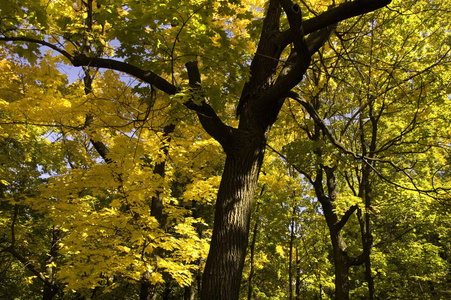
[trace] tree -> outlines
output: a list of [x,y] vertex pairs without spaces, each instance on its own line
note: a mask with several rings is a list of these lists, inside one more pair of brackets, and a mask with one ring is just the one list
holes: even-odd
[[[22,273],[24,286],[34,286],[30,289],[42,289],[41,299],[52,299],[54,295],[60,292],[59,285],[54,275],[57,258],[57,250],[59,246],[59,228],[53,225],[51,221],[43,216],[42,212],[33,209],[25,203],[27,197],[34,197],[38,194],[39,186],[47,181],[41,175],[59,170],[62,166],[58,158],[58,151],[43,136],[45,129],[33,125],[15,124],[8,125],[1,122],[2,135],[0,139],[1,149],[0,155],[1,165],[0,203],[2,210],[2,235],[0,247],[5,264],[12,264],[14,272]],[[5,58],[8,54],[7,49],[1,49],[2,68],[2,82],[0,89],[2,121],[10,117],[11,111],[3,109],[15,99],[24,98],[29,91],[33,91],[37,86],[34,80],[36,75],[41,73],[38,68],[23,64],[11,58],[6,62]],[[13,286],[6,286],[2,296],[9,300],[15,294],[5,291]],[[3,282],[9,282],[8,274]],[[31,299],[33,294],[24,294]],[[22,106],[22,112],[28,109]],[[26,271],[20,271],[21,266]]]
[[[301,108],[293,104],[287,113],[294,127],[306,133],[298,137],[282,151],[285,159],[296,166],[315,190],[317,199],[321,204],[330,232],[334,254],[337,299],[348,299],[350,290],[349,271],[351,266],[365,263],[366,280],[370,299],[374,299],[376,295],[370,257],[373,246],[372,216],[379,216],[373,208],[383,197],[381,180],[393,188],[415,191],[426,197],[436,198],[450,187],[444,182],[435,181],[434,172],[444,171],[448,167],[446,163],[448,132],[441,121],[449,119],[449,88],[447,71],[450,51],[448,46],[423,49],[425,43],[446,45],[446,33],[441,31],[442,22],[432,22],[438,11],[447,11],[447,4],[439,2],[432,7],[430,3],[417,2],[408,4],[393,4],[396,10],[379,11],[361,18],[362,23],[353,23],[356,36],[345,38],[340,34],[342,23],[337,30],[338,43],[331,43],[319,53],[318,63],[309,70],[307,82],[299,87],[303,96],[296,99]],[[396,30],[399,24],[398,14],[408,13],[416,16],[406,33]],[[345,228],[359,224],[361,241],[357,248],[352,238],[353,230]],[[399,49],[401,54],[395,55],[385,49],[389,45],[388,49]],[[358,220],[354,225],[351,218],[356,211]],[[425,38],[421,32],[432,30]],[[424,60],[418,61],[418,53],[424,56]],[[345,232],[352,237],[344,238]],[[434,106],[432,111],[424,108]]]
[[[195,112],[205,131],[221,145],[226,157],[222,177],[217,196],[212,239],[203,277],[202,299],[237,299],[248,239],[250,213],[269,133],[287,97],[296,97],[291,90],[300,83],[311,62],[311,56],[321,48],[334,30],[337,22],[375,10],[387,5],[391,1],[361,0],[338,3],[331,1],[329,8],[318,8],[318,14],[302,22],[302,18],[315,3],[305,9],[289,1],[273,1],[266,3],[263,17],[259,17],[261,10],[249,10],[248,3],[231,2],[163,1],[147,6],[137,1],[99,1],[93,6],[91,1],[71,3],[58,1],[45,5],[31,1],[9,1],[2,10],[1,40],[15,43],[17,53],[27,55],[32,61],[39,46],[46,46],[60,54],[73,66],[110,69],[126,73],[168,95],[177,95],[181,97],[156,96],[158,107],[167,109],[155,119],[155,128],[164,128],[163,116],[183,114],[180,104]],[[126,171],[118,177],[110,173],[110,182],[115,182],[120,192],[123,175],[128,172],[128,183],[134,179],[130,167],[134,157],[114,157],[114,147],[131,148],[127,135],[115,136],[114,130],[94,131],[92,124],[84,129],[89,136],[88,141],[100,142],[109,147],[112,160],[122,163]],[[112,128],[124,115],[101,114],[99,110],[94,120]],[[65,127],[81,128],[86,125],[86,111],[81,111]],[[234,122],[226,119],[231,116],[230,105],[235,105],[239,120],[238,125],[232,126]],[[184,88],[177,83],[188,77],[192,86]],[[153,189],[162,188],[144,180],[151,196]],[[149,149],[143,149],[143,157],[147,150],[150,157],[162,157]],[[127,117],[133,124],[140,120],[131,112]],[[108,167],[102,166],[93,170],[107,173]],[[80,177],[72,177],[70,182],[84,180],[80,173]],[[155,224],[151,219],[142,218],[142,223]],[[249,28],[249,36],[241,35],[245,28]],[[253,45],[258,45],[254,56],[251,60]],[[91,18],[95,21],[90,25],[85,21]],[[115,77],[107,71],[104,76]],[[254,7],[263,8],[258,2]],[[250,69],[248,77],[246,71],[249,65]],[[236,103],[241,89],[240,100]],[[54,184],[64,184],[63,180]],[[226,120],[232,125],[225,125]]]
[[[5,216],[6,232],[13,232],[16,238],[6,238],[4,250],[12,254],[29,268],[34,275],[46,282],[45,268],[53,267],[54,278],[58,278],[58,284],[67,283],[65,291],[76,290],[79,295],[86,294],[93,297],[99,288],[123,287],[127,283],[123,278],[139,277],[156,257],[145,261],[140,259],[143,248],[150,252],[155,248],[170,249],[165,258],[166,264],[160,263],[158,271],[154,271],[154,277],[170,270],[177,275],[175,280],[186,284],[192,279],[189,270],[199,269],[200,263],[190,264],[199,256],[205,256],[207,234],[200,240],[192,230],[199,220],[185,217],[187,209],[180,205],[165,205],[171,213],[166,228],[151,230],[157,220],[145,210],[149,190],[141,188],[137,183],[152,182],[152,189],[164,183],[145,174],[142,169],[151,170],[155,163],[147,159],[145,165],[135,164],[134,174],[132,178],[122,171],[127,159],[121,139],[125,136],[115,135],[115,147],[110,147],[108,160],[115,163],[102,164],[99,160],[101,156],[95,147],[89,147],[90,143],[100,146],[106,145],[90,141],[88,137],[72,126],[74,120],[86,120],[87,113],[92,113],[100,119],[125,130],[127,112],[121,113],[119,118],[111,121],[109,113],[101,116],[95,108],[108,105],[110,97],[115,97],[118,102],[114,110],[118,111],[134,98],[127,98],[129,87],[118,83],[115,89],[99,89],[103,78],[108,78],[111,84],[117,77],[106,74],[93,82],[92,94],[85,95],[86,83],[77,81],[69,87],[64,87],[65,81],[55,67],[55,58],[50,55],[41,57],[41,65],[32,67],[14,60],[2,61],[6,70],[3,74],[14,81],[2,88],[2,123],[5,142],[2,173],[7,188],[2,200]],[[192,162],[201,166],[209,159],[211,165],[203,170],[189,173],[196,176],[190,179],[191,186],[179,190],[187,195],[179,200],[194,199],[194,194],[206,191],[202,198],[198,196],[198,206],[202,205],[200,200],[207,200],[217,184],[214,176],[208,183],[203,178],[213,172],[216,145],[204,140],[198,144],[194,143],[184,148],[185,157],[172,156],[172,170],[183,178],[191,167],[183,160],[191,156],[205,155]],[[45,232],[43,224],[52,226],[62,232],[62,238],[51,251],[37,247],[23,247],[24,251],[14,251],[10,244],[19,245],[19,240],[28,241],[19,234],[19,228],[28,231],[27,235]],[[82,102],[86,100],[85,96],[93,97],[92,107],[78,106],[78,110],[72,108],[64,98],[79,98]],[[26,222],[26,227],[15,217],[13,204],[18,207]],[[167,140],[157,134],[149,147],[154,147]],[[48,258],[43,253],[49,253],[48,259],[55,257],[55,247],[61,260],[43,263]],[[122,172],[123,183],[118,191],[116,183],[118,171]],[[42,81],[53,85],[44,92],[40,92]],[[135,248],[130,247],[131,239],[138,239],[139,243],[134,243]],[[129,201],[119,193],[125,193],[134,200]],[[190,134],[200,136],[199,130],[191,130]],[[141,220],[136,220],[136,212],[139,208]],[[135,148],[129,158],[140,152]],[[92,261],[102,261],[93,268]],[[31,224],[36,224],[40,229],[33,230]],[[124,269],[129,269],[127,276],[123,276]],[[138,101],[137,105],[146,106],[144,102]],[[179,144],[186,143],[181,139],[176,139]],[[127,136],[127,141],[133,141],[133,137]],[[30,263],[32,257],[40,257]],[[130,222],[121,223],[121,218]],[[93,185],[93,178],[99,181]],[[173,147],[174,153],[180,152]],[[42,269],[37,265],[42,262]],[[100,125],[95,131],[99,133]],[[113,276],[119,279],[112,281]],[[51,136],[52,142],[47,139]]]

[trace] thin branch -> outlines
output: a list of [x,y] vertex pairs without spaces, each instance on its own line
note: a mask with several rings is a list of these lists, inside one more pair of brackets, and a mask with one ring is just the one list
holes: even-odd
[[365,157],[347,149],[345,146],[336,140],[328,128],[324,121],[319,115],[312,105],[305,100],[298,94],[292,91],[290,91],[286,96],[293,99],[302,105],[307,111],[313,119],[319,126],[324,133],[329,139],[332,143],[336,147],[346,154],[352,155],[356,159],[361,159]]
[[14,249],[12,247],[9,247],[4,250],[9,253],[17,259],[32,273],[46,285],[51,288],[55,287],[44,275],[33,266],[30,261],[20,254]]

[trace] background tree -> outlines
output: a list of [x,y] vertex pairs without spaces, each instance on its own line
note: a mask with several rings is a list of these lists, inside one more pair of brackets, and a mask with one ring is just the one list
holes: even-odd
[[[303,131],[311,141],[310,146],[305,140],[305,136],[301,136],[285,149],[289,160],[311,183],[321,204],[330,229],[334,253],[337,298],[348,297],[347,269],[352,265],[365,263],[370,298],[376,298],[369,254],[372,248],[372,224],[371,217],[375,212],[372,208],[374,198],[381,199],[377,188],[379,180],[386,181],[394,188],[408,189],[434,198],[449,185],[433,185],[435,171],[444,171],[448,148],[439,139],[447,140],[447,133],[442,121],[448,119],[449,80],[438,74],[446,73],[449,62],[449,47],[442,47],[440,51],[433,50],[428,54],[422,49],[427,59],[412,64],[418,51],[427,41],[421,36],[425,26],[434,27],[426,22],[417,22],[423,18],[430,20],[439,11],[447,11],[447,3],[430,9],[429,4],[417,2],[406,6],[400,5],[396,11],[379,11],[362,18],[360,23],[355,23],[353,28],[357,34],[354,39],[346,40],[340,34],[340,25],[337,30],[338,41],[347,44],[338,49],[335,43],[330,43],[330,52],[326,47],[319,55],[317,65],[313,65],[306,85],[300,87],[305,98],[296,98],[305,110],[298,111],[294,104],[287,114],[302,121],[290,122]],[[362,255],[353,258],[347,255],[353,251],[342,237],[342,230],[353,232],[343,228],[355,211],[359,220],[355,225],[360,224]],[[394,31],[398,24],[397,14],[415,14],[415,20],[407,33]],[[439,39],[442,45],[446,44],[446,33],[441,31],[439,23],[430,35],[431,45]],[[388,44],[390,49],[402,49],[404,54],[396,56],[384,49]],[[430,105],[437,105],[432,116],[426,108]],[[404,66],[409,66],[409,70],[401,73],[400,69]],[[386,40],[386,34],[391,32],[396,35]],[[438,88],[434,92],[429,89],[430,84]],[[308,120],[301,119],[308,114]],[[306,153],[311,159],[305,159]],[[425,94],[426,85],[429,93]],[[424,15],[418,12],[424,10]]]

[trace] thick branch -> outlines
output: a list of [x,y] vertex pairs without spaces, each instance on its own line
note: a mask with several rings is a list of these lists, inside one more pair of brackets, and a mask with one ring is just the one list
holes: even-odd
[[304,22],[304,29],[307,34],[337,23],[346,19],[365,14],[374,11],[390,4],[392,0],[357,0],[350,2],[345,2],[336,7],[329,10],[319,15]]
[[279,59],[284,47],[280,47],[280,43],[278,41],[280,23],[281,7],[278,0],[271,0],[266,11],[266,15],[263,21],[263,26],[256,53],[252,61],[250,68],[250,79],[244,86],[236,111],[238,117],[247,105],[251,103],[256,103],[255,99],[262,95],[273,84],[279,62]]
[[[355,1],[343,3],[315,17],[304,21],[303,24],[305,34],[309,34],[337,23],[344,20],[367,13],[374,11],[391,3],[391,0],[355,0]],[[290,30],[285,30],[280,37],[282,45],[287,45],[293,41]]]
[[101,68],[105,68],[118,71],[124,72],[145,82],[150,84],[151,86],[171,95],[175,94],[177,91],[177,87],[167,81],[152,71],[144,70],[131,64],[120,61],[109,59],[90,57],[80,54],[73,57],[71,61],[74,66],[85,66]]
[[113,163],[111,162],[113,161],[109,158],[107,156],[109,152],[109,150],[105,144],[103,142],[99,141],[95,141],[91,139],[92,140],[90,140],[95,149],[98,153],[104,160],[107,164]]
[[288,93],[289,91],[301,81],[310,63],[311,58],[311,54],[319,50],[328,39],[330,35],[335,29],[337,24],[333,24],[333,26],[329,26],[313,33],[305,40],[301,11],[298,5],[293,3],[289,0],[281,0],[281,4],[287,16],[290,26],[290,36],[294,43],[294,47],[291,53],[278,77],[274,86],[270,88],[260,101],[263,108],[269,108],[270,111],[274,109],[270,102],[279,101],[284,99],[284,94]]
[[177,91],[177,87],[173,85],[152,71],[145,70],[127,63],[115,60],[93,57],[89,57],[83,54],[80,54],[73,56],[64,50],[48,42],[42,40],[26,37],[0,37],[0,41],[21,41],[33,43],[48,47],[58,52],[64,56],[75,66],[83,66],[105,68],[123,72],[140,79],[146,82],[168,94],[174,95]]
[[338,23],[335,23],[335,24],[328,26],[309,35],[306,42],[310,53],[312,55],[318,51],[327,41],[332,33],[336,30]]
[[341,230],[344,226],[355,211],[358,207],[358,205],[353,205],[347,210],[341,219],[336,225],[336,230]]
[[350,265],[353,266],[357,266],[362,265],[365,261],[365,259],[369,256],[371,252],[370,249],[365,249],[361,254],[356,257],[350,257]]
[[[232,146],[233,136],[233,132],[237,130],[223,123],[214,110],[206,101],[202,101],[200,105],[191,100],[184,103],[187,108],[196,112],[201,123],[203,127],[207,132],[211,136],[221,144],[226,152],[228,147]],[[194,88],[201,88],[200,85],[201,79],[199,69],[196,61],[186,62],[186,68],[188,72],[189,84]]]
[[297,4],[293,4],[291,0],[279,0],[286,15],[290,26],[289,31],[294,44],[295,52],[301,53],[306,50],[304,38],[304,34],[302,20],[302,13],[300,8]]

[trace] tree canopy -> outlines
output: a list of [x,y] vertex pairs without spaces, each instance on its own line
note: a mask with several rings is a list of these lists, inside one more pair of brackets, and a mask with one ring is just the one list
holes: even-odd
[[451,54],[451,5],[448,1],[332,0],[209,1],[77,0],[5,0],[0,10],[0,295],[1,299],[349,299],[444,299],[450,296],[451,219],[449,213],[450,190]]

